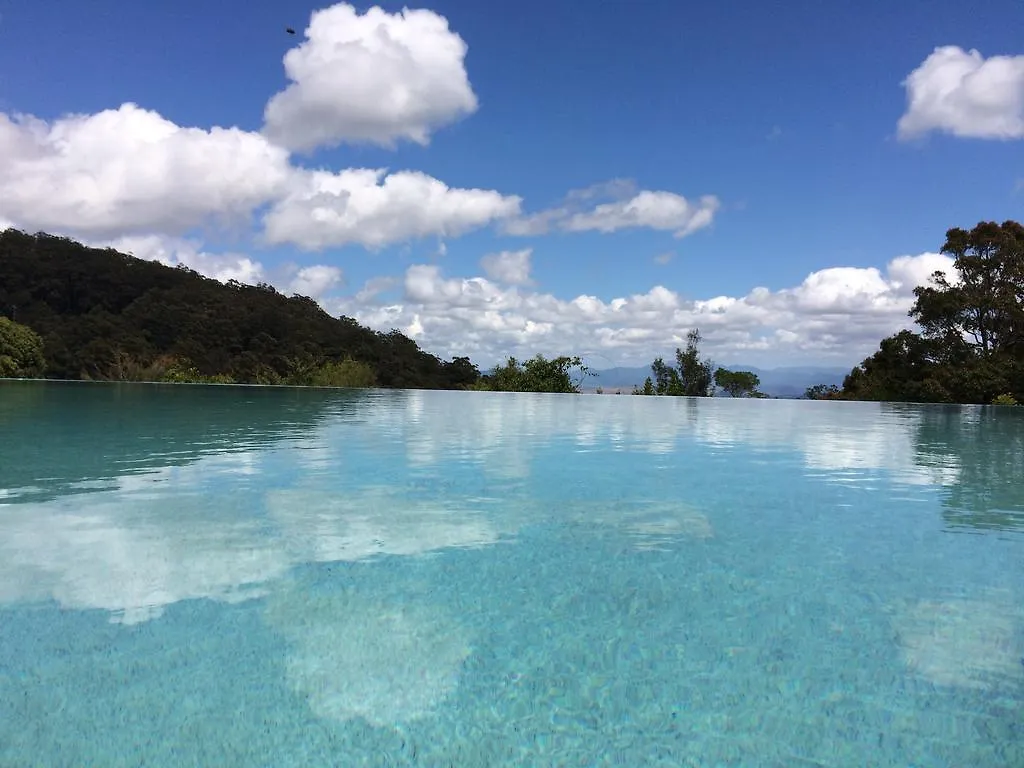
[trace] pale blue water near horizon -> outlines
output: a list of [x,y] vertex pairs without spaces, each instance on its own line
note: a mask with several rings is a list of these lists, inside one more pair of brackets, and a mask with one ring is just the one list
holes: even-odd
[[1023,766],[1024,746],[1024,409],[776,401],[157,385],[0,382],[0,766],[942,766]]

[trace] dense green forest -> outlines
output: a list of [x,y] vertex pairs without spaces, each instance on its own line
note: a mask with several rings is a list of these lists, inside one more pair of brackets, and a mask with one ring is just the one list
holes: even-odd
[[415,342],[399,332],[377,333],[346,317],[332,318],[310,297],[282,295],[269,285],[248,286],[237,282],[221,283],[183,267],[173,268],[106,249],[90,249],[72,240],[45,234],[33,235],[10,229],[0,234],[0,349],[0,375],[72,379],[191,381],[458,389],[476,385],[480,374],[467,357],[444,361],[421,350]]
[[[397,330],[384,333],[365,328],[349,317],[332,318],[311,297],[283,295],[268,285],[224,284],[183,267],[173,268],[106,249],[88,248],[67,238],[9,230],[0,234],[0,376],[43,376],[48,378],[431,388],[578,393],[591,372],[577,356],[508,360],[483,376],[469,358],[438,359]],[[807,389],[806,398],[913,402],[1011,404],[1024,402],[1024,226],[1011,222],[981,222],[973,230],[949,229],[942,252],[953,257],[957,278],[951,282],[939,271],[917,289],[910,314],[921,331],[902,331],[881,341],[879,350],[851,371],[841,388],[822,385]],[[633,390],[637,395],[763,397],[756,374],[717,367],[700,353],[701,332],[691,329],[685,349],[676,349],[674,366],[657,357],[643,386]]]

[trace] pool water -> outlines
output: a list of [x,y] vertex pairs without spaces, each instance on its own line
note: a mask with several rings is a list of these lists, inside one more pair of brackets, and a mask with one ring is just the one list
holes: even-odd
[[0,766],[936,766],[1024,766],[1024,409],[819,402],[199,386],[0,382]]

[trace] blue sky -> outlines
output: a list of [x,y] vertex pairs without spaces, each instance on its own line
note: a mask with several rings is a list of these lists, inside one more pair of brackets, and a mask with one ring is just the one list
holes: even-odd
[[[467,196],[422,216],[384,202],[375,221],[346,223],[347,241],[310,249],[291,210],[286,235],[269,244],[261,218],[281,197],[281,171],[224,213],[224,148],[167,155],[192,177],[146,189],[145,180],[168,172],[151,151],[126,157],[108,204],[96,202],[105,192],[81,181],[101,161],[108,170],[128,127],[98,124],[62,149],[59,122],[70,114],[91,116],[131,102],[182,128],[233,127],[260,138],[267,101],[290,84],[281,58],[303,43],[312,12],[330,5],[297,2],[143,3],[0,0],[0,112],[45,120],[46,152],[83,152],[83,160],[22,168],[28,151],[10,140],[3,182],[0,220],[27,229],[57,230],[96,244],[135,242],[137,255],[187,263],[220,277],[234,260],[247,259],[248,275],[290,289],[297,268],[319,266],[342,271],[339,280],[306,282],[329,311],[350,313],[378,328],[401,327],[439,355],[468,353],[485,363],[506,354],[594,352],[601,362],[633,363],[671,352],[689,325],[701,325],[709,350],[722,360],[761,364],[856,362],[905,321],[910,287],[886,270],[894,258],[938,251],[946,228],[1021,217],[1024,144],[1012,126],[1024,111],[1024,58],[991,68],[990,56],[1024,56],[1024,6],[1011,2],[986,2],[984,13],[955,2],[723,4],[695,6],[673,2],[436,2],[426,5],[469,49],[412,86],[400,79],[435,54],[422,33],[408,58],[411,68],[370,65],[359,78],[351,66],[311,73],[325,107],[290,115],[291,126],[325,120],[320,147],[296,149],[283,161],[292,169],[419,171],[453,188],[520,197],[519,208],[452,227],[475,203]],[[598,227],[508,235],[507,222],[563,206],[568,193],[604,184],[603,197],[578,198],[556,223],[605,203],[626,203],[647,190],[683,197],[692,207],[714,195],[711,222],[680,238],[675,225]],[[361,79],[380,99],[412,88],[436,113],[427,144],[400,138],[390,146],[350,136],[356,110],[351,79]],[[908,110],[906,80],[940,45],[979,50],[984,65],[958,96],[934,102],[914,136],[899,136],[897,123]],[[480,266],[485,255],[528,250],[529,282],[499,280]],[[173,211],[184,193],[194,204],[170,221],[138,214],[143,205]],[[943,263],[934,257],[903,265],[903,273],[922,276]],[[247,171],[252,152],[233,166],[239,185],[268,171]],[[41,187],[92,197],[57,206]],[[392,279],[382,294],[358,295],[368,280]],[[386,18],[402,25],[401,4],[382,3]],[[582,294],[602,302],[588,313],[570,301]],[[463,66],[469,91],[444,84]],[[955,90],[949,67],[928,77]],[[340,16],[316,45],[346,31]],[[807,275],[833,267],[855,270],[825,274],[808,288]],[[414,207],[428,192],[411,190],[401,204]],[[613,309],[613,299],[649,296],[624,308]],[[993,137],[994,111],[1011,127]],[[468,91],[475,95],[476,109],[457,107]],[[769,299],[748,299],[758,286],[769,290]],[[368,226],[382,243],[366,248]]]

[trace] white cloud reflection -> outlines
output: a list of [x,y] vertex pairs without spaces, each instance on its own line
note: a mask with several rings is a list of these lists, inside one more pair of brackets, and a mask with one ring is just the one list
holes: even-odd
[[[307,480],[263,493],[261,506],[203,489],[213,476],[257,476],[275,452],[244,452],[204,458],[190,465],[119,477],[109,488],[44,502],[4,505],[0,521],[0,600],[51,598],[68,608],[108,610],[117,621],[134,622],[160,615],[164,606],[189,598],[240,599],[302,562],[358,561],[381,555],[414,556],[447,548],[489,546],[514,533],[524,524],[551,514],[543,505],[508,507],[497,485],[492,498],[420,498],[382,483],[339,492]],[[954,456],[930,469],[916,464],[913,449],[920,411],[885,412],[875,405],[769,401],[694,401],[626,396],[537,396],[482,393],[429,393],[413,391],[382,399],[373,416],[374,434],[405,446],[406,458],[413,467],[428,468],[456,456],[477,463],[484,474],[505,481],[527,478],[537,444],[561,443],[570,451],[637,450],[669,456],[681,439],[719,447],[734,445],[796,450],[808,470],[829,473],[882,469],[900,483],[952,484],[959,476]],[[601,511],[582,504],[579,516],[641,530],[676,530],[702,538],[713,533],[712,523],[699,511],[659,510],[643,505]],[[289,454],[303,461],[303,477],[323,479],[340,466],[331,453],[343,426],[329,421],[308,436],[302,450]],[[578,512],[562,510],[569,519]]]
[[203,519],[200,507],[189,507],[188,500],[173,497],[153,498],[147,493],[120,495],[108,491],[65,497],[51,502],[7,506],[0,517],[0,600],[53,599],[66,609],[109,611],[112,622],[131,624],[159,617],[167,606],[187,599],[206,598],[228,602],[263,595],[259,586],[286,573],[290,563],[273,541],[261,537],[257,520],[247,520],[240,514],[233,521]]
[[415,391],[403,398],[403,407],[380,413],[382,427],[404,435],[409,462],[425,466],[454,456],[478,457],[485,471],[512,477],[525,477],[536,441],[552,439],[568,440],[580,451],[607,445],[618,451],[635,450],[664,455],[673,453],[681,439],[718,447],[743,446],[766,450],[793,450],[802,455],[806,468],[826,472],[877,470],[887,472],[894,481],[910,485],[951,485],[958,481],[960,470],[952,453],[929,466],[922,466],[915,457],[916,434],[924,419],[923,409],[889,410],[874,403],[829,403],[781,400],[757,400],[662,398],[605,395],[577,396],[540,396],[504,393],[430,393]]

